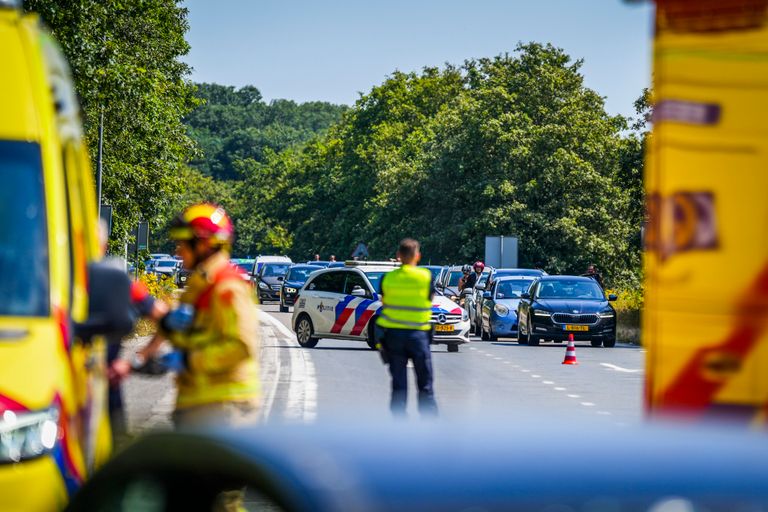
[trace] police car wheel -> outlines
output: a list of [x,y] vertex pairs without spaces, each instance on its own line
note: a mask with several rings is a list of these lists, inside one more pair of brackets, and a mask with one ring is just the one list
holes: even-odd
[[447,351],[452,353],[459,352],[459,345],[457,344],[448,344],[447,347]]
[[299,319],[296,325],[296,330],[297,340],[300,346],[306,348],[312,348],[316,346],[319,340],[313,337],[314,329],[311,321],[308,316],[302,315]]

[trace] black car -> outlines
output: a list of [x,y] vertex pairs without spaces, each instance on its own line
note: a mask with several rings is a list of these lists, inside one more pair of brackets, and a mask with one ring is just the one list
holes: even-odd
[[290,306],[293,306],[299,291],[305,283],[312,272],[322,269],[320,266],[311,264],[298,264],[290,267],[281,286],[280,295],[280,312],[288,312]]
[[605,294],[596,281],[588,277],[566,276],[542,276],[534,282],[528,292],[523,294],[518,307],[519,343],[535,346],[543,340],[563,341],[568,340],[571,333],[577,340],[589,340],[594,347],[614,347],[616,342],[616,312],[609,302],[617,298],[613,294],[606,299]]
[[256,286],[258,290],[258,296],[261,301],[274,301],[276,302],[280,300],[280,292],[284,278],[292,264],[287,262],[267,262],[263,264],[256,277]]
[[185,286],[190,275],[191,271],[187,269],[179,262],[178,270],[176,274],[176,279],[175,277],[177,287],[181,288]]

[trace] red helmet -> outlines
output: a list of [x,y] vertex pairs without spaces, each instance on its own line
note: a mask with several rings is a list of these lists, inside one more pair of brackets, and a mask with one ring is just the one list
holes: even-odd
[[473,267],[476,271],[478,269],[482,271],[485,267],[484,263],[480,261],[476,261],[473,266]]
[[234,236],[234,227],[229,217],[221,207],[208,203],[201,203],[187,207],[173,222],[169,234],[171,239],[178,240],[209,239],[213,245],[220,246],[232,245]]

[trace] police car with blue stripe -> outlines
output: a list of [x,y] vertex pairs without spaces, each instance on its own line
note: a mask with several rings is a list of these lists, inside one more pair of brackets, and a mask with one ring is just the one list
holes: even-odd
[[[323,269],[314,273],[301,289],[295,303],[292,322],[299,344],[303,347],[314,347],[323,338],[366,341],[370,347],[374,348],[373,327],[382,307],[381,297],[381,281],[385,274],[397,268],[399,263],[387,262],[347,261],[344,267]],[[448,352],[458,352],[459,345],[469,342],[470,321],[467,312],[445,296],[435,293],[432,303],[433,344],[447,344]]]

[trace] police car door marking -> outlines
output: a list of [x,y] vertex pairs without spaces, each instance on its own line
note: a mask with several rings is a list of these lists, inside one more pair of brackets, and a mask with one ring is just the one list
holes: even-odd
[[356,321],[350,334],[355,336],[360,334],[375,311],[371,309],[367,309],[375,302],[367,299],[360,302],[362,303],[355,308],[355,317]]
[[347,308],[347,305],[355,299],[356,297],[352,295],[347,295],[344,299],[338,302],[335,309],[336,320],[331,329],[331,333],[340,333],[341,329],[355,309]]

